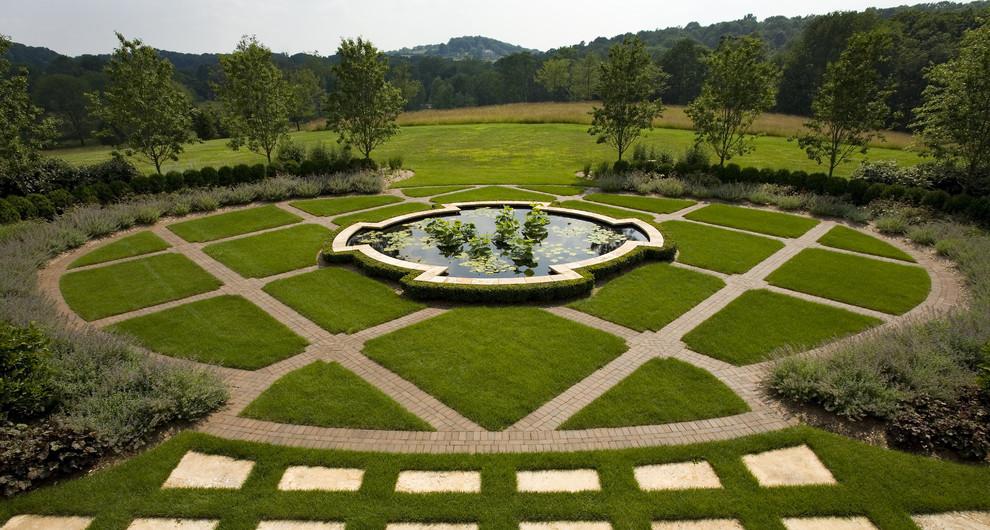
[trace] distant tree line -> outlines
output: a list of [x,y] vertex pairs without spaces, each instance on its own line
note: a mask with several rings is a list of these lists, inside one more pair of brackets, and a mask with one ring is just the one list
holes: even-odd
[[[807,17],[772,17],[759,21],[751,15],[735,21],[644,31],[636,34],[655,63],[669,76],[663,96],[666,104],[687,105],[699,95],[708,72],[706,58],[725,37],[761,36],[769,60],[781,69],[780,89],[773,111],[811,117],[813,98],[824,81],[827,64],[838,59],[848,38],[856,32],[883,29],[892,37],[890,56],[879,73],[896,88],[888,100],[892,113],[885,126],[904,130],[922,101],[925,68],[955,59],[963,32],[976,27],[980,18],[990,15],[989,1],[962,4],[948,2]],[[443,109],[512,103],[600,99],[596,89],[599,66],[611,47],[632,34],[564,47],[546,52],[516,51],[492,60],[477,59],[486,49],[498,55],[517,48],[479,37],[454,38],[443,48],[419,47],[392,53],[388,79],[401,90],[406,110],[429,108]],[[103,90],[108,80],[103,68],[109,64],[110,55],[67,57],[43,48],[14,45],[4,56],[15,68],[27,67],[28,90],[33,103],[61,121],[61,141],[84,145],[102,125],[87,109],[90,101],[84,94]],[[222,123],[220,98],[215,89],[222,75],[218,54],[187,54],[157,51],[173,65],[173,77],[195,108],[191,116],[193,132],[202,140],[231,136],[231,131]],[[341,59],[336,55],[326,57],[314,52],[291,55],[272,54],[273,62],[291,82],[294,95],[289,117],[296,128],[308,121],[326,117],[320,100],[334,85],[333,67]],[[114,138],[102,137],[103,143],[114,143]],[[447,57],[426,54],[443,52]]]

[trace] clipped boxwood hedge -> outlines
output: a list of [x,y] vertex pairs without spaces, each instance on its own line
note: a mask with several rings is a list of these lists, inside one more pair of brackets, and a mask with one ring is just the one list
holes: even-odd
[[478,285],[430,282],[415,280],[423,271],[387,264],[372,258],[357,250],[334,252],[330,246],[338,231],[328,237],[328,242],[321,254],[323,260],[328,263],[352,263],[369,274],[400,282],[407,294],[416,299],[482,303],[517,303],[577,297],[590,293],[596,280],[607,276],[644,260],[661,261],[673,261],[677,251],[676,242],[665,233],[663,247],[641,246],[626,254],[606,262],[575,269],[581,278],[551,282],[493,285]]

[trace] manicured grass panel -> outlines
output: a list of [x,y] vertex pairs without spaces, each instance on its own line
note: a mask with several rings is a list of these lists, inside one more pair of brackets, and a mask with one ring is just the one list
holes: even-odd
[[401,198],[390,195],[375,195],[373,196],[358,196],[302,200],[289,203],[291,206],[315,216],[333,216],[348,212],[402,202]]
[[535,192],[499,186],[489,186],[438,196],[431,199],[433,202],[445,204],[460,202],[489,201],[516,201],[549,202],[555,200],[555,196]]
[[667,358],[650,360],[562,424],[559,429],[613,428],[646,425],[654,425],[707,419],[735,415],[750,411],[749,406],[727,386],[707,371],[677,359]]
[[373,210],[346,215],[335,218],[333,222],[341,228],[360,222],[367,222],[371,223],[378,222],[394,217],[407,214],[431,209],[430,205],[414,202],[407,202]]
[[740,366],[761,361],[775,348],[786,346],[804,349],[815,346],[823,341],[856,333],[881,323],[879,319],[765,290],[746,291],[717,313],[686,334],[682,339],[691,350]]
[[571,303],[569,307],[638,331],[659,330],[725,286],[724,282],[716,277],[664,264],[651,264],[636,269],[612,280],[591,297]]
[[522,188],[542,193],[545,193],[560,196],[574,196],[579,195],[588,188],[581,186],[555,185],[528,185],[526,186],[521,186]]
[[459,308],[366,342],[363,353],[442,401],[488,430],[503,430],[625,351],[626,345],[622,339],[535,308],[522,307],[476,308]]
[[[125,529],[136,515],[176,518],[221,518],[231,528],[255,529],[260,520],[346,521],[367,528],[384,528],[387,521],[474,522],[487,529],[517,529],[519,521],[590,520],[611,522],[616,528],[649,528],[652,521],[725,517],[739,520],[747,529],[782,528],[781,517],[829,515],[867,515],[878,528],[911,528],[909,514],[990,509],[986,486],[990,481],[990,468],[912,455],[862,443],[806,426],[795,427],[719,442],[615,450],[490,454],[440,454],[322,450],[225,439],[187,430],[121,464],[0,502],[0,522],[21,513],[95,516],[109,527]],[[743,455],[802,445],[810,446],[839,482],[839,486],[761,487],[741,462]],[[190,451],[255,461],[249,480],[239,489],[222,490],[199,488],[162,490],[161,486],[183,456]],[[633,466],[704,460],[712,465],[724,488],[652,492],[640,490],[633,477]],[[287,467],[299,465],[365,469],[360,492],[282,492],[276,488]],[[407,469],[440,470],[481,470],[483,485],[480,493],[415,495],[395,492],[396,476]],[[553,494],[516,492],[517,470],[595,468],[602,479],[602,491]]]
[[260,278],[316,265],[316,258],[330,231],[323,226],[308,224],[209,245],[203,248],[204,252],[246,278]]
[[166,250],[172,246],[150,231],[143,231],[138,233],[125,237],[96,249],[81,256],[69,264],[68,269],[112,261]]
[[697,204],[696,201],[679,199],[645,197],[630,195],[618,195],[610,194],[596,193],[585,196],[584,200],[661,214],[667,214],[672,213],[693,205]]
[[608,216],[617,219],[634,218],[643,220],[649,222],[654,222],[653,216],[648,214],[625,210],[595,203],[586,202],[582,200],[566,200],[559,203],[560,207],[592,212]]
[[467,189],[469,186],[434,186],[432,187],[406,188],[401,188],[400,191],[407,197],[415,198],[430,197],[430,196],[444,194]]
[[895,259],[913,263],[917,261],[907,253],[893,245],[879,239],[850,228],[841,225],[835,227],[818,239],[818,243],[830,247]]
[[881,261],[868,258],[820,249],[805,249],[768,276],[766,280],[773,285],[891,314],[902,315],[925,300],[931,288],[931,279],[924,268]]
[[684,215],[687,219],[781,237],[792,238],[799,237],[815,226],[819,224],[819,220],[776,212],[739,207],[720,204],[713,204]]
[[359,429],[417,431],[434,431],[430,425],[407,410],[389,396],[360,377],[335,362],[318,361],[282,376],[245,408],[238,416],[286,424]]
[[166,355],[247,370],[252,370],[264,367],[302,352],[309,343],[264,311],[241,296],[222,295],[130,319],[112,325],[107,328],[134,336],[147,348]]
[[177,223],[168,226],[169,230],[190,242],[202,242],[211,241],[299,222],[303,218],[272,205],[259,207],[208,216],[203,218]]
[[341,268],[329,267],[319,270],[274,281],[266,285],[263,290],[331,333],[352,333],[387,322],[419,310],[426,306],[401,298],[385,285],[361,275]]
[[743,274],[784,247],[783,243],[777,240],[751,234],[722,229],[702,224],[682,221],[668,221],[661,224],[673,237],[677,242],[679,251],[677,261],[686,264],[727,274]]
[[223,283],[183,255],[168,253],[66,274],[60,280],[60,289],[68,306],[85,320],[92,321],[218,289]]

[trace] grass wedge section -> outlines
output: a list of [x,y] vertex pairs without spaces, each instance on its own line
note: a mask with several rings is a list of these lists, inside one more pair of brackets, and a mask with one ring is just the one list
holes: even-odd
[[241,412],[238,416],[287,424],[358,429],[409,431],[429,431],[434,430],[430,425],[407,410],[386,394],[363,379],[335,362],[318,361],[291,372],[276,381]]
[[909,262],[917,262],[914,258],[902,250],[891,244],[859,231],[841,225],[833,228],[827,233],[818,239],[818,243],[829,247],[878,256],[891,258]]
[[713,276],[660,263],[643,266],[610,281],[591,297],[571,303],[569,307],[638,331],[658,331],[677,318],[725,286],[722,280]]
[[459,308],[366,342],[363,353],[413,383],[486,429],[501,430],[508,427],[625,351],[627,347],[622,339],[598,330],[561,318],[536,308],[522,307],[476,308]]
[[784,213],[718,204],[713,204],[689,213],[684,217],[690,220],[723,226],[785,238],[797,238],[819,224],[819,220]]
[[879,319],[827,305],[812,302],[766,290],[752,290],[744,293],[714,315],[683,336],[682,340],[693,350],[738,366],[763,361],[776,348],[787,346],[804,349],[816,346],[824,341],[853,334],[881,323]]
[[398,296],[393,290],[381,283],[354,272],[336,267],[330,267],[274,281],[264,286],[264,291],[298,312],[330,333],[354,333],[396,319],[424,308],[425,306]]
[[247,370],[259,369],[302,352],[309,342],[297,335],[260,308],[241,296],[223,295],[178,306],[113,324],[109,329],[134,336],[147,348],[170,356]]
[[766,280],[772,285],[882,312],[895,315],[904,314],[925,300],[931,289],[931,279],[926,270],[920,267],[895,263],[821,249],[806,249],[767,276]]
[[650,360],[562,424],[559,429],[613,428],[683,422],[729,416],[750,411],[750,407],[727,386],[707,371],[677,359],[667,358]]
[[78,258],[69,265],[69,269],[123,259],[163,251],[172,246],[150,231],[143,231],[120,239],[89,252]]
[[87,322],[164,303],[215,290],[224,284],[182,254],[167,253],[69,273],[60,278],[60,289],[68,306]]
[[303,218],[272,205],[258,207],[212,215],[197,219],[171,224],[167,228],[177,235],[190,242],[207,242],[300,222]]

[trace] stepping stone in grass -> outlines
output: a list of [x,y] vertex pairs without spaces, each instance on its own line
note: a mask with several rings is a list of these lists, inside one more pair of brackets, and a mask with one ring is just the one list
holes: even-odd
[[577,469],[575,470],[551,470],[521,471],[517,472],[518,492],[566,492],[599,491],[601,488],[597,471],[592,469]]
[[252,469],[254,462],[249,460],[239,460],[224,456],[203,454],[190,451],[185,454],[163,485],[162,488],[216,488],[237,489],[241,487],[246,480]]
[[8,520],[1,528],[4,530],[82,530],[89,526],[92,520],[90,517],[66,516],[17,515]]
[[478,523],[389,523],[384,530],[478,530]]
[[652,523],[652,530],[744,530],[744,527],[737,521],[733,519],[703,519],[701,520],[677,521],[657,521]]
[[218,525],[219,521],[215,520],[172,519],[146,518],[141,519],[136,519],[128,526],[128,530],[212,530]]
[[519,522],[519,530],[611,530],[612,526],[609,522],[599,521],[551,521],[547,522]]
[[924,530],[990,530],[990,512],[985,512],[973,511],[963,512],[959,511],[936,514],[916,515],[911,518]]
[[721,488],[722,486],[718,477],[708,462],[686,462],[634,467],[634,474],[641,489],[649,491],[656,490],[667,490],[705,488]]
[[448,492],[479,493],[481,488],[481,479],[480,472],[474,471],[418,471],[408,470],[400,472],[396,486],[396,492],[419,493]]
[[277,488],[283,491],[308,490],[343,491],[356,491],[360,488],[364,471],[360,469],[336,468],[297,466],[287,468]]
[[866,517],[815,517],[813,518],[786,518],[782,520],[787,530],[875,530],[876,528]]
[[793,486],[837,483],[831,473],[821,462],[816,455],[808,446],[800,446],[747,455],[742,456],[745,465],[758,480],[761,486]]
[[258,525],[258,530],[344,530],[344,523],[322,523],[318,521],[261,521]]

